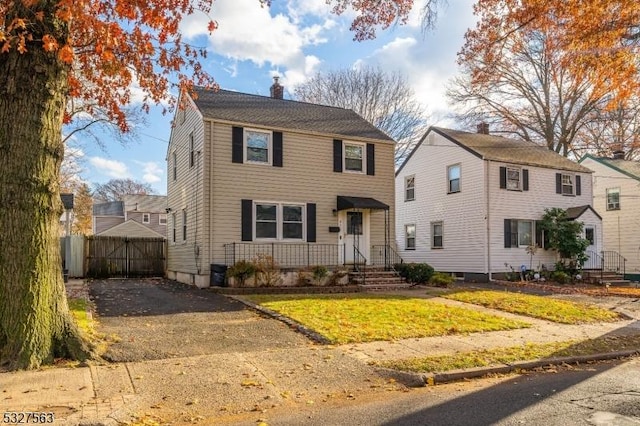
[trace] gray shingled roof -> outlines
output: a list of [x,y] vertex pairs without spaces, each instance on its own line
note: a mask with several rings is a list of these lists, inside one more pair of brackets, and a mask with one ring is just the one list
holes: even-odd
[[389,141],[393,141],[392,139],[352,110],[327,106],[235,92],[221,89],[216,92],[196,87],[198,98],[194,101],[205,118],[221,120],[246,125],[263,126],[269,128],[286,129],[348,137],[355,137]]
[[497,161],[507,163],[527,165],[585,173],[592,173],[591,170],[556,153],[536,143],[477,133],[473,133],[436,127],[432,127],[429,131],[433,130],[449,140],[466,148],[485,160]]
[[616,170],[620,171],[636,179],[640,180],[640,162],[621,159],[614,159],[606,157],[596,157],[588,156],[593,159],[603,164],[611,167]]
[[125,210],[128,212],[133,210],[146,213],[166,213],[167,201],[167,197],[162,195],[126,195],[121,198],[125,205]]
[[108,202],[96,204],[93,205],[93,216],[119,216],[124,217],[124,203],[121,201],[111,201],[113,202]]
[[585,205],[581,206],[566,208],[567,218],[571,220],[575,220],[579,218],[585,211],[590,210],[599,218],[602,219],[600,215],[594,210],[592,206],[588,205]]

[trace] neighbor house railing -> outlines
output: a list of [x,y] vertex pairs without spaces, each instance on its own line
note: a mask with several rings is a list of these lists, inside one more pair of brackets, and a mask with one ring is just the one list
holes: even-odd
[[384,266],[389,269],[392,269],[394,265],[404,263],[404,261],[402,258],[392,246],[388,245],[373,245],[371,248],[371,264],[377,266]]
[[330,266],[342,266],[345,256],[344,249],[345,245],[333,244],[301,243],[241,243],[236,242],[232,243],[224,244],[225,256],[225,262],[228,267],[241,260],[252,261],[259,256],[271,256],[280,268],[307,268],[317,265]]
[[602,251],[599,253],[589,250],[584,253],[589,257],[583,266],[583,270],[599,270],[601,281],[603,278],[605,272],[614,272],[624,276],[626,272],[626,259],[616,251]]

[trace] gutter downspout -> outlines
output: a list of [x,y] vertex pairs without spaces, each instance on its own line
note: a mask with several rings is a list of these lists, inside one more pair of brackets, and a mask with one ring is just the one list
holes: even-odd
[[490,160],[486,160],[485,177],[486,210],[486,266],[486,270],[488,274],[488,280],[492,282],[491,259],[491,239],[490,216],[490,164],[491,164]]

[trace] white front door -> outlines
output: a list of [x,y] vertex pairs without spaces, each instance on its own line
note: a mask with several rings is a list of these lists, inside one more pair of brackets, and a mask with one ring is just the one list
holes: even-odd
[[339,237],[339,243],[341,246],[341,259],[344,264],[354,264],[354,258],[359,258],[358,251],[369,263],[369,218],[370,214],[369,210],[361,210],[351,209],[340,211],[338,217],[340,230]]
[[596,233],[596,229],[594,225],[586,225],[584,228],[584,238],[590,243],[587,247],[585,252],[587,259],[584,264],[584,269],[597,269],[601,267],[599,263],[599,254],[597,248]]

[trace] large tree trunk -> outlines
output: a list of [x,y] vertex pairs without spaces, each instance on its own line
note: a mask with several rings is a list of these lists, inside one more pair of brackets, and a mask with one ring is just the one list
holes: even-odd
[[[58,176],[63,154],[61,131],[68,86],[69,66],[59,60],[56,54],[44,52],[41,43],[33,42],[27,45],[28,52],[21,54],[14,49],[0,55],[0,363],[14,369],[30,369],[53,361],[54,357],[69,357],[84,360],[91,353],[70,316],[61,271],[61,261],[59,241],[59,220],[62,210],[59,192]],[[66,40],[67,27],[54,19],[55,1],[41,1],[38,6],[46,8],[42,31],[56,34],[58,40]],[[24,11],[19,0],[13,11],[19,17]]]

